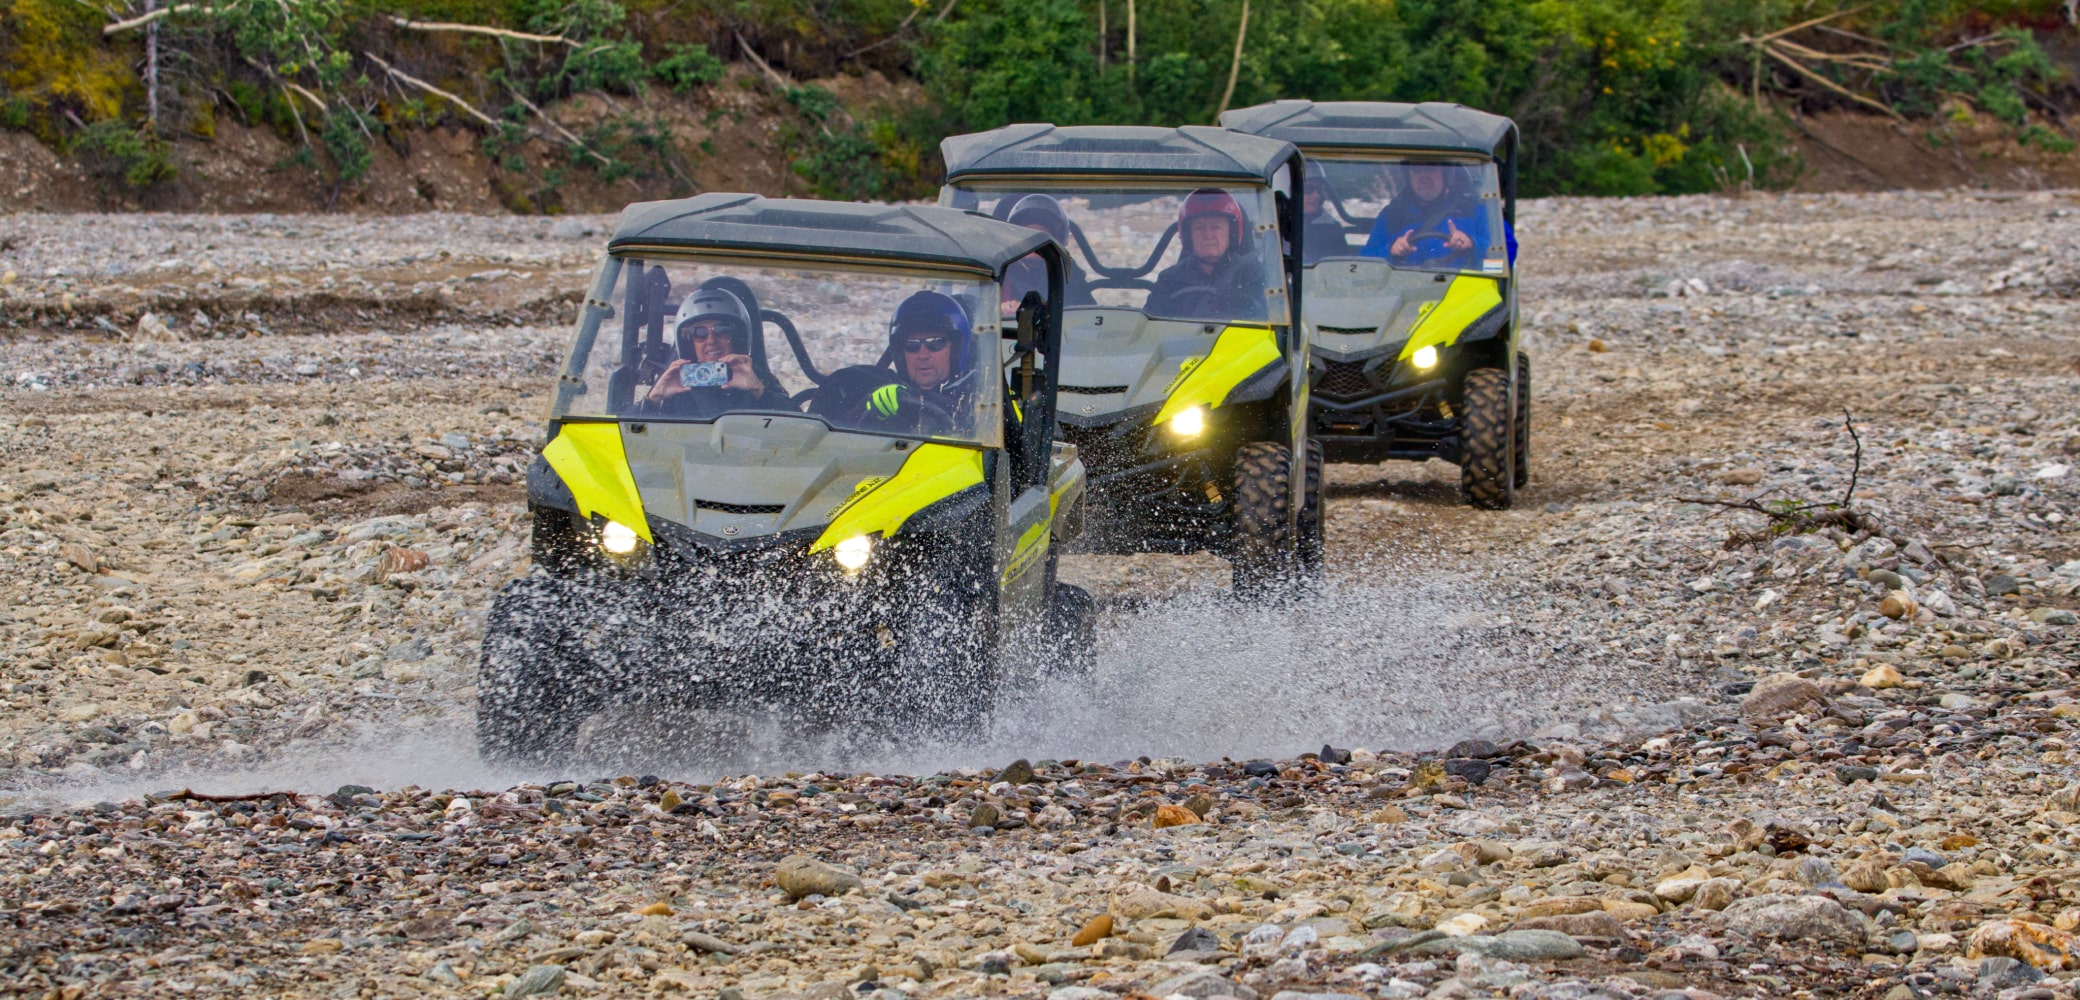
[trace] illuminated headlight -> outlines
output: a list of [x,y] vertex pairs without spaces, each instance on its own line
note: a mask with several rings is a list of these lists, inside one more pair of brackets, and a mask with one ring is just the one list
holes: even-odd
[[1435,366],[1438,360],[1438,350],[1433,346],[1425,346],[1418,349],[1411,355],[1411,362],[1417,370],[1427,370]]
[[1194,406],[1178,412],[1169,420],[1169,426],[1172,432],[1184,437],[1195,437],[1205,429],[1205,412],[1203,408]]
[[640,539],[631,527],[609,519],[604,526],[601,536],[601,546],[607,553],[618,556],[625,556],[634,552]]
[[872,539],[868,536],[859,536],[838,542],[834,549],[834,558],[840,567],[849,572],[856,572],[862,569],[869,561],[872,551]]

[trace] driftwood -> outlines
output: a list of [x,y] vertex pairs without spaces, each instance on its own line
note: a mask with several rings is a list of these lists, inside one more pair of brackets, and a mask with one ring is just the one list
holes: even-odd
[[612,160],[593,149],[563,126],[552,119],[538,106],[517,89],[508,83],[505,88],[524,106],[548,127],[553,130],[574,148],[593,158],[603,166],[611,164]]
[[1880,529],[1876,522],[1851,506],[1860,477],[1862,446],[1851,415],[1845,410],[1845,426],[1855,446],[1851,477],[1839,502],[1793,504],[1782,501],[1763,503],[1768,492],[1737,501],[1727,501],[1707,498],[1677,497],[1678,501],[1752,512],[1763,515],[1769,523],[1763,528],[1750,532],[1735,531],[1724,541],[1723,548],[1729,551],[1747,547],[1759,548],[1776,538],[1790,534],[1805,534],[1831,527],[1838,527],[1851,532],[1877,533]]
[[105,38],[122,32],[141,28],[173,15],[202,9],[205,13],[209,10],[196,4],[178,4],[172,6],[149,11],[137,17],[113,22],[104,26],[102,31]]
[[1243,0],[1237,34],[1232,56],[1230,74],[1215,116],[1215,120],[1228,109],[1239,74],[1239,67],[1244,47],[1249,16],[1249,0]]

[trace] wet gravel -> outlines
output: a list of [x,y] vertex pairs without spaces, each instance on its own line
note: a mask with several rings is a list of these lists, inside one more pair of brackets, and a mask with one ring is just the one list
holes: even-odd
[[[598,760],[563,773],[500,773],[476,764],[468,739],[477,628],[495,586],[529,570],[516,475],[532,452],[563,330],[560,300],[582,287],[596,220],[406,219],[0,217],[0,309],[0,577],[0,990],[27,995],[586,995],[1208,997],[1519,997],[2071,995],[2080,964],[2080,773],[2071,761],[2080,659],[2080,351],[2072,341],[2077,196],[1951,194],[1539,201],[1523,209],[1526,338],[1536,361],[1534,482],[1508,514],[1467,511],[1441,465],[1334,466],[1330,479],[1331,582],[1289,614],[1233,609],[1212,559],[1076,557],[1067,568],[1106,608],[1100,669],[1090,681],[1029,693],[973,745],[861,750],[773,737],[726,760]],[[1855,523],[1772,536],[1762,514],[1712,502],[1840,500],[1853,475]],[[168,329],[140,332],[140,311],[168,301]]]

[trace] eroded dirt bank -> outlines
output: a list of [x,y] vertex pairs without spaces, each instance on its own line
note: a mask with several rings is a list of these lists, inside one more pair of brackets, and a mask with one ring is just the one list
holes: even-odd
[[[469,739],[476,629],[496,585],[527,570],[517,475],[535,446],[547,378],[603,219],[0,216],[0,376],[0,984],[25,995],[551,993],[945,996],[1529,996],[2026,994],[2070,995],[2080,806],[2072,750],[2080,601],[2080,348],[2073,340],[2077,196],[2028,196],[1892,195],[1538,202],[1523,212],[1526,327],[1536,363],[1534,483],[1506,515],[1459,508],[1450,469],[1407,465],[1332,469],[1330,582],[1292,614],[1239,611],[1220,599],[1209,560],[1076,558],[1069,569],[1107,608],[1102,665],[1089,681],[1031,691],[974,745],[890,748],[760,737],[707,764],[642,754],[557,774],[497,774],[476,763]],[[1722,546],[1763,519],[1684,499],[1841,497],[1861,440],[1854,505],[1874,527]],[[785,864],[799,853],[857,874]]]

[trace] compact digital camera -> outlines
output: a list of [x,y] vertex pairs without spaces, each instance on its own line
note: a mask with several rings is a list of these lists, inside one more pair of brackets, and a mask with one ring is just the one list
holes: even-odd
[[718,387],[726,385],[731,379],[731,372],[728,364],[724,362],[692,362],[680,367],[679,382],[685,388]]

